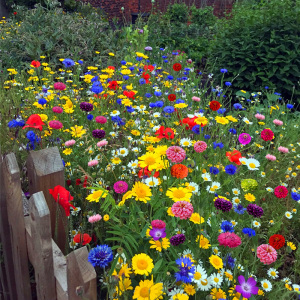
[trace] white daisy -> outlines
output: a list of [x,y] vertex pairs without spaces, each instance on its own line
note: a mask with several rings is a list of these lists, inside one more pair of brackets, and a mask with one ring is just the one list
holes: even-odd
[[190,191],[192,191],[193,194],[197,194],[199,191],[199,186],[194,182],[190,182],[187,186]]
[[120,112],[117,110],[113,110],[110,114],[110,116],[115,116],[120,115]]
[[253,227],[258,228],[261,226],[261,223],[255,220],[252,222]]
[[188,147],[192,146],[192,142],[191,139],[187,138],[184,138],[180,140],[180,145],[183,147]]
[[212,247],[212,251],[214,255],[219,255],[217,256],[221,255],[221,254],[218,247]]
[[300,285],[296,284],[293,284],[292,286],[294,290],[294,291],[299,292],[300,292]]
[[212,285],[211,284],[208,278],[204,278],[206,279],[199,280],[197,283],[197,286],[198,290],[203,291],[208,291],[210,290]]
[[274,191],[273,188],[269,187],[268,187],[265,189],[269,192],[273,192]]
[[233,194],[237,196],[238,195],[240,194],[240,190],[236,188],[233,188],[232,191]]
[[238,197],[234,197],[232,200],[232,203],[236,205],[240,204],[241,202],[241,201]]
[[209,281],[211,284],[213,286],[217,288],[220,288],[223,281],[223,277],[218,273],[213,273],[211,276],[210,274]]
[[211,177],[209,173],[205,173],[200,176],[205,180],[203,181],[211,181]]
[[160,183],[159,179],[155,177],[149,177],[145,179],[144,182],[147,186],[151,187],[155,187],[159,185]]
[[270,281],[266,279],[265,279],[261,281],[261,285],[264,291],[268,292],[272,290],[272,285]]
[[274,279],[278,278],[278,271],[274,268],[270,268],[267,273],[270,278]]
[[119,153],[117,154],[123,157],[126,157],[127,156],[129,151],[128,150],[127,148],[120,148],[117,153]]
[[242,272],[244,272],[244,267],[240,264],[238,264],[237,269]]
[[138,160],[133,160],[135,161],[130,161],[127,166],[132,169],[136,169],[138,166]]
[[238,224],[239,223],[234,220],[232,220],[230,221],[233,226],[237,226]]
[[221,185],[220,184],[219,182],[212,182],[211,186],[208,186],[206,190],[210,193],[215,193],[215,190],[219,189]]
[[249,118],[244,117],[242,120],[247,124],[250,125],[254,123],[252,122],[251,122],[247,119]]
[[285,211],[285,216],[286,218],[291,219],[293,217],[291,212],[287,211],[286,213]]
[[246,164],[249,170],[258,170],[260,166],[260,164],[258,160],[251,158],[247,160]]
[[247,165],[247,163],[248,159],[244,157],[243,157],[238,160],[242,163],[240,164]]
[[159,118],[161,114],[159,112],[155,112],[153,115],[154,118]]
[[283,278],[282,280],[285,284],[289,284],[290,285],[292,283],[290,279],[287,277]]

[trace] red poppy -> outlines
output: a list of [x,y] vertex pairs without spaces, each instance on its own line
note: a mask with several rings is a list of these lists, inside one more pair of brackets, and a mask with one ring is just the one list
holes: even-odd
[[171,101],[171,102],[176,100],[176,95],[174,94],[169,94],[168,96],[168,100]]
[[[195,117],[191,118],[185,118],[181,120],[180,119],[180,124],[183,125],[183,124],[187,124],[186,129],[187,130],[192,130],[192,128],[196,125],[198,125],[195,122],[195,121],[197,118],[198,117]],[[203,127],[205,126],[201,124],[201,127]]]
[[85,234],[87,233],[83,234],[76,234],[73,239],[73,240],[75,243],[79,243],[83,245],[83,246],[90,243],[92,239],[89,234]]
[[31,65],[35,68],[41,67],[39,66],[41,65],[39,61],[35,61],[34,59],[31,63]]
[[109,87],[111,89],[116,90],[118,88],[118,84],[117,81],[110,81],[109,84],[108,88]]
[[[152,172],[148,170],[148,167],[144,167],[146,168],[141,168],[138,173],[138,177],[141,178],[143,178],[145,176],[150,177],[152,173]],[[159,178],[159,173],[160,172],[156,171],[153,176],[157,178],[158,176]]]
[[12,13],[15,15],[17,15],[17,12]]
[[285,240],[284,236],[283,236],[279,234],[276,234],[272,235],[269,239],[269,243],[273,248],[277,250],[281,248],[285,245]]
[[221,106],[219,102],[214,100],[210,102],[210,109],[214,111],[218,111],[216,110],[220,109]]
[[182,65],[179,63],[175,63],[173,66],[173,70],[177,72],[181,70],[182,69]]
[[151,65],[145,65],[144,68],[145,71],[149,70],[151,73],[155,68],[155,67]]
[[151,75],[145,72],[143,72],[142,76],[145,80],[147,85],[150,81],[149,80],[150,76]]
[[134,99],[136,99],[134,97],[135,93],[132,91],[124,91],[123,94],[129,98]]
[[235,150],[231,152],[226,152],[226,157],[230,160],[228,161],[233,162],[238,165],[241,165],[241,161],[240,163],[239,159],[242,158],[242,154],[237,150]]
[[174,133],[172,129],[167,127],[161,126],[155,133],[155,135],[158,135],[158,138],[162,139],[164,138],[169,139],[173,139],[174,137]]
[[53,196],[54,200],[60,204],[64,209],[67,217],[68,216],[70,215],[70,207],[74,208],[75,210],[75,206],[68,202],[73,200],[73,197],[69,194],[71,193],[62,186],[58,185],[53,188],[55,189],[49,189],[49,193]]
[[41,132],[42,128],[42,125],[45,125],[45,123],[43,123],[41,118],[38,114],[34,114],[30,116],[26,122],[27,126],[26,124],[22,129],[30,127],[31,128],[35,128],[40,130]]
[[113,66],[109,66],[106,68],[110,69],[115,70],[115,67]]

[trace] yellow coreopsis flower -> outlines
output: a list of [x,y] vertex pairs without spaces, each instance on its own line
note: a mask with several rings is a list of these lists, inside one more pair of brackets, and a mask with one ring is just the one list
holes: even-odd
[[215,118],[216,122],[220,124],[225,125],[229,123],[229,120],[225,117],[216,116]]
[[199,242],[199,247],[203,249],[209,249],[207,248],[211,247],[211,245],[209,241],[206,237],[203,236],[205,235],[198,235],[196,241],[197,242]]
[[221,258],[219,256],[215,255],[211,255],[209,258],[209,260],[212,266],[216,269],[222,269],[223,267],[223,262]]
[[79,126],[75,125],[76,126],[69,128],[71,129],[71,133],[72,137],[80,137],[86,133],[86,131],[87,130],[83,129],[83,126]]

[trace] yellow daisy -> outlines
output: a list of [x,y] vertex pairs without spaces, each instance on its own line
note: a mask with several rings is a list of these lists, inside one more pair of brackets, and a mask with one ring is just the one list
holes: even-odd
[[147,254],[143,253],[135,255],[132,259],[132,267],[134,271],[135,274],[144,275],[148,276],[152,271],[154,267],[153,262],[153,261]]
[[173,200],[174,202],[181,201],[186,201],[190,202],[190,197],[191,199],[192,193],[187,188],[183,187],[177,187],[179,188],[173,187],[175,188],[171,188],[167,191],[166,196],[167,196]]

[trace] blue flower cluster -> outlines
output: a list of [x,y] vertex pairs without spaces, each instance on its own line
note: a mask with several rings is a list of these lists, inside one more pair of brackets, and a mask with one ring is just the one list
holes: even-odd
[[23,120],[14,119],[8,122],[8,127],[10,128],[23,127],[25,125],[25,121]]
[[176,260],[176,264],[177,264],[179,268],[179,272],[177,272],[175,273],[175,277],[177,282],[181,281],[184,283],[188,283],[192,282],[193,276],[195,272],[195,267],[189,257],[180,257],[180,258]]
[[100,245],[96,247],[91,249],[88,256],[88,261],[95,267],[99,267],[103,268],[107,267],[109,263],[113,260],[113,253],[111,248],[107,245]]

